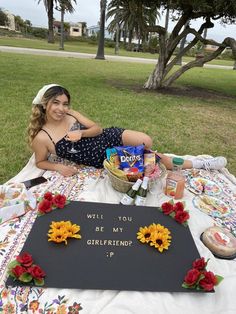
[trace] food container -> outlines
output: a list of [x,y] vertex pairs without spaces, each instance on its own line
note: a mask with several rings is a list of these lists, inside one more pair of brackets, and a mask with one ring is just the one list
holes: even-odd
[[28,191],[23,183],[8,183],[10,184],[0,185],[0,224],[1,224],[10,219],[18,217],[24,215],[28,211],[36,207],[36,199],[30,191]]
[[213,254],[215,256],[219,258],[226,259],[234,259],[236,256],[236,237],[232,234],[230,233],[228,229],[219,227],[218,226],[214,226],[208,228],[202,233],[200,238],[205,245]]

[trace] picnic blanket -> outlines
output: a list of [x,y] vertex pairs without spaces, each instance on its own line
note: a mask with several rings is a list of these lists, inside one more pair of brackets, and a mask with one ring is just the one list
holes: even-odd
[[[216,287],[215,293],[180,293],[125,291],[71,289],[60,289],[37,287],[18,287],[6,288],[5,283],[7,276],[7,264],[19,254],[35,221],[37,214],[35,210],[30,211],[21,217],[10,220],[0,225],[0,310],[4,313],[45,313],[50,314],[63,313],[80,313],[103,314],[118,313],[153,314],[157,313],[164,314],[172,313],[183,314],[187,313],[198,314],[207,314],[211,313],[218,314],[236,314],[236,301],[231,292],[236,290],[236,259],[232,260],[218,259],[207,249],[200,239],[201,233],[207,228],[216,224],[228,228],[231,232],[235,232],[236,198],[236,178],[224,168],[221,172],[217,171],[210,172],[203,170],[199,171],[198,175],[217,183],[223,191],[222,196],[224,201],[230,206],[231,210],[228,217],[215,217],[209,213],[204,212],[195,206],[193,201],[196,195],[186,188],[184,194],[184,200],[190,214],[189,227],[200,255],[206,259],[210,258],[207,269],[224,277],[220,285]],[[34,166],[34,156],[32,156],[25,168],[16,176],[9,181],[14,182],[19,182],[42,175],[49,181],[33,188],[30,190],[37,197],[47,191],[63,193],[72,200],[118,204],[123,194],[114,190],[105,171],[90,167],[80,166],[77,174],[71,178],[66,178],[55,172],[49,171],[42,171]],[[146,201],[146,206],[157,206],[170,199],[163,193],[157,197],[149,193]],[[185,170],[187,182],[191,181],[192,175],[191,170]],[[194,156],[182,156],[186,158],[192,159]]]

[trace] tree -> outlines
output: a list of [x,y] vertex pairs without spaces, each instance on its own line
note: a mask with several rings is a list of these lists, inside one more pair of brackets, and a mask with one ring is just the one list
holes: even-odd
[[0,10],[0,25],[5,26],[9,25],[8,24],[8,18],[6,14],[1,10],[1,7]]
[[[53,15],[54,1],[55,1],[55,4],[57,4],[57,0],[48,0],[43,0],[45,8],[47,13],[48,19],[48,43],[54,43],[54,36],[53,23],[53,19],[54,21]],[[38,5],[41,1],[42,0],[38,0]]]
[[109,4],[108,9],[107,18],[112,18],[112,19],[107,29],[113,30],[113,31],[117,29],[117,22],[121,27],[121,24],[123,29],[128,30],[129,36],[129,47],[135,33],[138,39],[139,45],[141,40],[145,40],[147,36],[147,26],[155,25],[157,17],[159,16],[159,12],[157,10],[158,5],[155,1],[139,0],[112,0]]
[[99,37],[97,53],[95,59],[100,59],[104,60],[105,59],[104,52],[104,45],[105,31],[106,7],[106,0],[100,0],[100,26]]
[[76,4],[76,0],[62,0],[58,0],[58,6],[56,6],[56,9],[61,12],[61,17],[60,34],[60,45],[59,49],[64,50],[64,16],[65,12],[73,13],[75,10],[73,6],[72,1]]
[[[204,38],[203,34],[205,29],[209,29],[215,27],[213,22],[217,20],[224,24],[233,24],[236,20],[236,0],[168,0],[164,1],[160,0],[156,0],[155,2],[166,9],[170,10],[172,20],[175,20],[174,28],[169,36],[165,28],[158,25],[152,27],[148,27],[149,31],[157,32],[159,36],[159,53],[158,62],[153,72],[149,77],[144,86],[146,89],[156,89],[169,86],[186,71],[196,66],[202,66],[203,64],[212,60],[222,53],[226,47],[231,47],[233,52],[233,56],[236,61],[236,43],[235,39],[228,37],[224,39],[221,43],[210,39]],[[199,59],[197,59],[186,64],[173,71],[173,68],[177,60],[183,56],[188,51],[200,41],[204,45],[209,44],[217,46],[217,50]],[[192,35],[191,41],[181,50],[174,56],[174,51],[184,37]],[[203,19],[198,29],[191,27],[191,21]]]

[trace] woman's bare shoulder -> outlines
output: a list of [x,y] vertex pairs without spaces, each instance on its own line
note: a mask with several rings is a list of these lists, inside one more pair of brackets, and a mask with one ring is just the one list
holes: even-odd
[[41,144],[45,143],[46,144],[48,142],[49,138],[48,134],[45,131],[41,130],[37,133],[37,134],[33,140],[32,144],[33,143],[37,144]]

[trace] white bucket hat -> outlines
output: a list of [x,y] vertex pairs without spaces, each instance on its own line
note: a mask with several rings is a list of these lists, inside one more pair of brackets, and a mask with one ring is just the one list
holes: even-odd
[[49,89],[54,86],[61,86],[57,84],[49,84],[44,86],[38,91],[38,92],[32,103],[34,105],[41,104],[43,96],[44,96],[45,92]]

